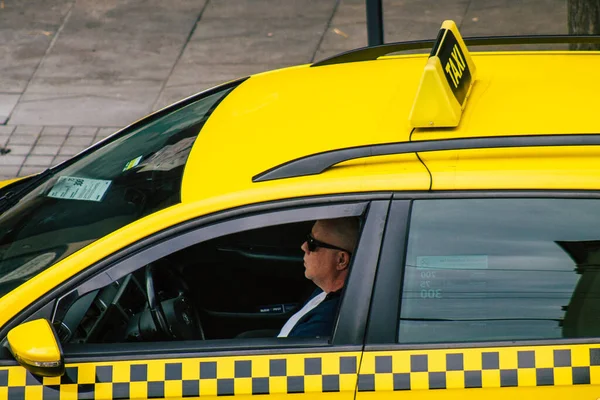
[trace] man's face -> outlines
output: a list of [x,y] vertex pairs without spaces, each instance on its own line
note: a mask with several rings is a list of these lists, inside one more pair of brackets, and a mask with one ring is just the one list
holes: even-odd
[[[318,247],[313,251],[309,251],[306,241],[300,246],[304,253],[305,277],[313,281],[318,286],[322,288],[323,283],[329,282],[337,273],[336,267],[338,263],[339,254],[339,250]],[[339,246],[339,239],[329,231],[323,223],[317,221],[312,228],[311,235],[316,239],[323,242],[334,245]]]

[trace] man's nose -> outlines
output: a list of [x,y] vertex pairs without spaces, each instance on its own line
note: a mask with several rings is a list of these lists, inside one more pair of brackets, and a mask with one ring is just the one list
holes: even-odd
[[308,250],[307,243],[308,242],[304,241],[301,246],[301,249],[306,253],[310,252]]

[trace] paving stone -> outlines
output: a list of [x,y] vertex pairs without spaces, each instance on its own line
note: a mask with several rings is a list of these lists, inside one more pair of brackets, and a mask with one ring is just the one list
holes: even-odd
[[474,1],[470,6],[460,29],[463,36],[500,35],[558,34],[568,34],[567,2],[562,0],[530,0],[526,1],[498,0]]
[[38,135],[36,134],[15,134],[10,137],[10,139],[8,143],[10,145],[33,145],[36,141],[38,139]]
[[19,172],[20,166],[1,166],[0,171],[0,180],[5,180],[12,179],[17,176],[18,172]]
[[100,126],[113,125],[126,125],[144,116],[149,113],[155,100],[158,96],[159,90],[158,85],[155,91],[132,101],[125,101],[116,99],[91,96],[66,96],[62,98],[55,98],[50,105],[48,99],[38,100],[23,100],[17,105],[10,123],[40,123],[46,125],[55,125],[62,126],[66,124],[73,126],[80,125],[86,126],[95,125]]
[[[332,19],[332,26],[339,24],[349,25],[356,24],[362,24],[366,32],[366,1],[362,0],[341,0]],[[387,0],[383,2],[382,6],[384,9],[384,13],[385,15],[388,7]]]
[[69,133],[71,128],[66,126],[61,126],[49,127],[47,126],[43,128],[42,132],[42,136],[61,136],[66,137]]
[[25,167],[26,166],[22,167],[18,173],[18,176],[21,177],[32,175],[39,173],[45,170],[46,168],[47,167],[33,166],[29,166]]
[[[31,82],[27,92],[22,95],[21,102],[38,101],[45,101],[50,107],[55,100],[63,100],[76,99],[86,97],[95,97],[108,100],[127,102],[147,102],[146,97],[151,97],[157,93],[163,84],[164,80],[155,79],[151,80],[145,79],[126,80],[114,79],[98,79],[48,78],[38,77]],[[90,125],[79,125],[82,127],[95,127],[96,125],[88,124]],[[70,125],[66,123],[62,125]]]
[[[23,94],[21,101],[45,101],[49,104],[58,99],[64,99],[95,96],[101,98],[112,99],[120,101],[129,101],[140,100],[141,97],[148,96],[158,91],[162,84],[163,80],[155,79],[131,79],[127,80],[117,79],[58,78],[52,77],[37,77],[31,82],[27,92]],[[80,125],[83,127],[90,127],[95,125]]]
[[[219,40],[224,39],[226,44],[234,45],[226,40],[249,43],[255,40],[269,42],[277,42],[283,39],[298,40],[311,37],[315,34],[322,34],[329,21],[330,15],[323,15],[312,18],[283,18],[279,19],[269,18],[247,18],[243,16],[234,19],[220,18],[202,18],[189,42],[194,43],[209,40]],[[262,50],[256,56],[266,56],[266,51]],[[292,55],[294,49],[290,48],[286,53]],[[226,55],[224,51],[219,57]]]
[[12,92],[16,94],[20,93],[25,89],[35,70],[39,64],[68,13],[74,0],[42,0],[12,1],[4,0],[0,12],[0,58],[0,91],[6,93]]
[[283,19],[318,18],[327,17],[331,15],[336,4],[336,0],[237,0],[235,1],[213,1],[209,3],[203,15],[203,19],[217,18],[234,19],[258,19],[262,18]]
[[[436,7],[434,2],[430,0],[383,0],[384,20],[384,28],[387,24],[391,29],[396,21],[403,21],[406,19],[411,19],[422,23],[427,22],[436,22],[439,28],[444,19],[452,19],[460,26],[468,9],[473,3],[489,1],[487,0],[445,0],[442,7]],[[434,39],[437,34],[435,31]],[[429,38],[424,36],[422,39]]]
[[23,163],[25,159],[25,155],[17,155],[10,153],[9,154],[0,156],[0,171],[4,169],[4,167],[9,166],[21,166]]
[[13,125],[0,125],[0,135],[8,135],[12,134],[15,129],[15,126]]
[[11,150],[10,153],[12,155],[24,156],[26,155],[30,152],[33,146],[29,145],[11,145],[7,147]]
[[[468,0],[446,0],[443,7],[432,7],[430,2],[426,2],[414,0],[408,1],[393,1],[389,0],[384,4],[388,6],[384,15],[384,36],[385,42],[392,42],[425,39],[435,39],[437,35],[442,22],[447,19],[454,20],[460,28],[463,21],[464,16],[471,2]],[[425,54],[430,50],[424,50]]]
[[36,73],[36,77],[64,77],[70,79],[101,79],[107,81],[130,79],[144,79],[161,80],[166,79],[185,42],[204,6],[205,0],[139,0],[115,1],[78,0],[73,7],[72,14],[64,27],[58,40]]
[[44,135],[40,136],[37,142],[37,145],[56,145],[60,146],[64,143],[66,139],[66,135],[64,136],[59,136],[53,135],[43,136]]
[[[252,1],[220,2],[210,2],[197,28],[178,65],[188,63],[200,66],[214,64],[249,65],[253,64],[286,66],[310,62],[335,8],[336,1],[322,1],[254,0]],[[204,82],[215,82],[220,80],[213,77],[204,80]],[[177,83],[170,83],[171,87]]]
[[65,146],[84,146],[86,147],[92,144],[93,140],[93,137],[89,136],[76,136],[70,135],[66,140],[64,143]]
[[45,145],[36,145],[31,152],[31,154],[36,155],[49,155],[54,156],[58,154],[60,147],[61,146]]
[[80,0],[75,2],[72,11],[57,41],[41,63],[21,100],[14,110],[10,123],[20,124],[31,123],[47,125],[94,126],[123,125],[133,122],[150,112],[164,82],[168,77],[186,42],[206,1],[192,0],[137,0],[100,2],[95,0]]
[[29,155],[25,160],[25,161],[23,165],[28,167],[33,166],[42,167],[46,167],[50,166],[54,158],[54,156]]
[[105,127],[107,128],[100,128],[98,131],[97,135],[96,135],[94,143],[102,139],[111,135],[117,131],[121,129],[122,128]]
[[20,97],[20,94],[0,94],[0,124],[5,124],[9,118]]
[[32,126],[33,125],[20,125],[18,126],[17,126],[14,132],[15,136],[17,134],[40,134],[43,128],[43,126],[36,125]]
[[224,64],[273,64],[296,65],[310,62],[315,51],[327,26],[328,18],[321,19],[279,20],[243,20],[235,21],[220,19],[202,21],[194,34],[194,39],[188,44],[182,57],[183,62],[191,60],[199,65]]
[[71,156],[75,155],[79,153],[88,147],[89,146],[64,146],[62,147],[61,147],[58,154],[60,155]]
[[93,138],[96,134],[99,128],[95,127],[73,127],[70,132],[70,137],[77,136],[88,136]]
[[316,53],[313,61],[319,61],[332,56],[351,50],[364,47],[368,44],[367,33],[364,23],[354,23],[352,24],[332,24],[325,34],[321,45]]

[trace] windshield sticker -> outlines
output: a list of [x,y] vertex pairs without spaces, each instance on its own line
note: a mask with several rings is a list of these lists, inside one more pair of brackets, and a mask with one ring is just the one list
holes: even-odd
[[95,201],[100,202],[112,182],[108,180],[102,180],[64,176],[61,176],[48,194],[48,197],[76,200]]
[[142,156],[140,156],[132,160],[127,163],[126,164],[122,171],[124,171],[123,172],[135,167],[139,164],[142,158]]
[[0,278],[0,283],[2,283],[18,279],[24,278],[34,273],[43,269],[48,265],[56,258],[57,254],[54,252],[49,252],[40,255],[32,259],[21,266],[10,272],[6,274]]
[[488,255],[453,255],[451,256],[417,256],[417,269],[425,269],[429,268],[434,269],[462,270],[466,269],[470,270],[479,269],[488,269]]

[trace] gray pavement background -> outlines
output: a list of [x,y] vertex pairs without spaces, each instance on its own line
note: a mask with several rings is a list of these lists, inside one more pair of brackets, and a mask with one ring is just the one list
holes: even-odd
[[[145,115],[178,100],[228,80],[267,70],[315,61],[340,52],[367,45],[365,0],[4,0],[0,0],[0,147],[11,151],[0,156],[0,180],[30,174],[56,164]],[[567,0],[383,0],[385,42],[434,38],[443,19],[455,19],[464,36],[567,33]]]

